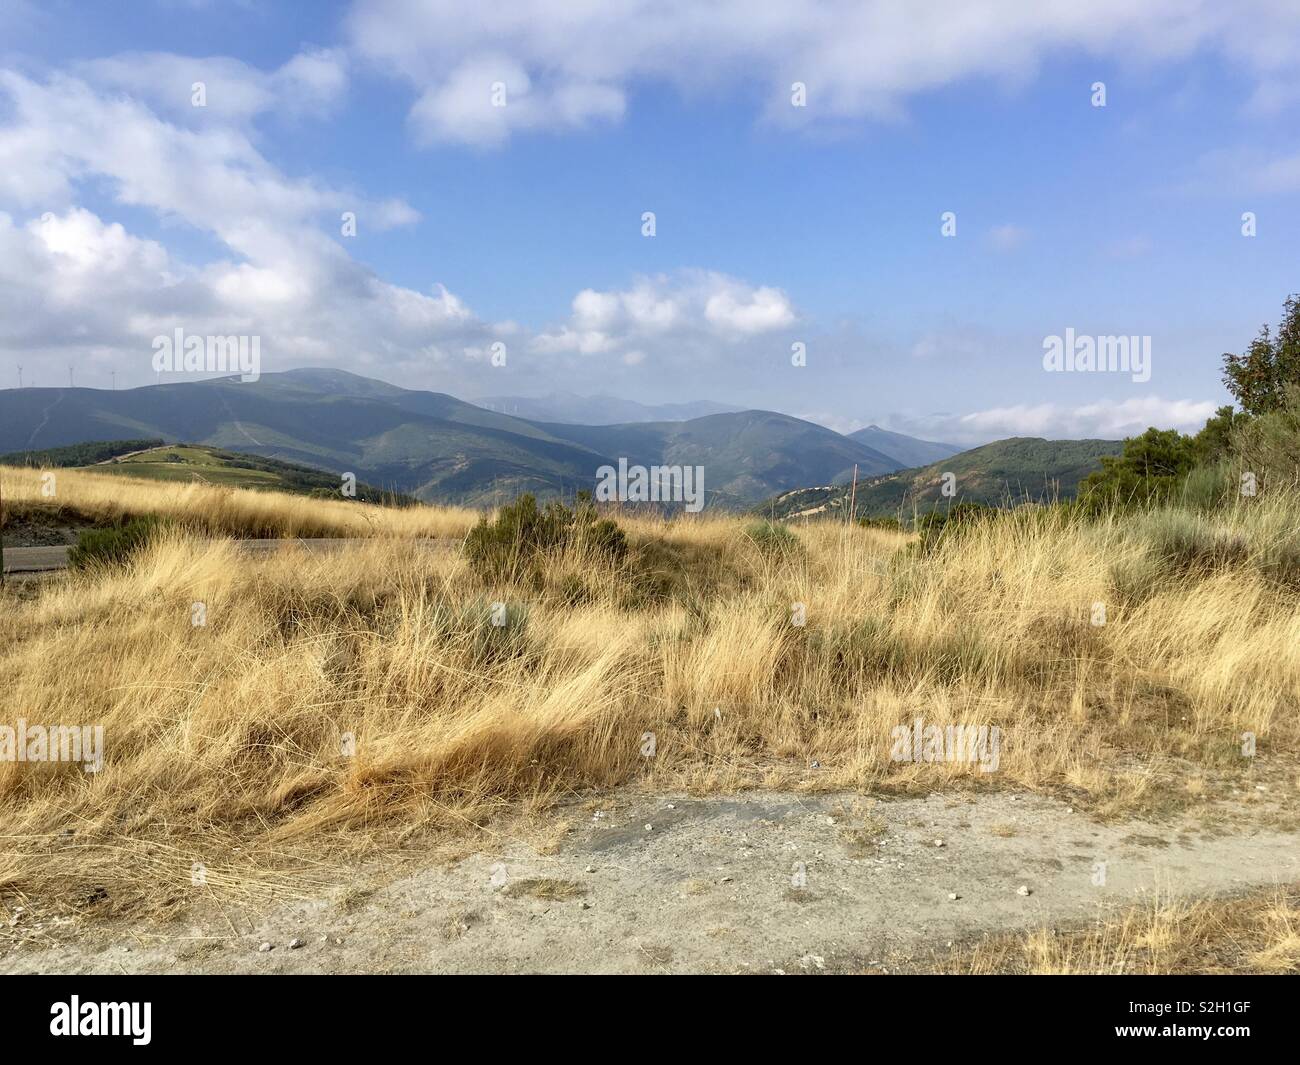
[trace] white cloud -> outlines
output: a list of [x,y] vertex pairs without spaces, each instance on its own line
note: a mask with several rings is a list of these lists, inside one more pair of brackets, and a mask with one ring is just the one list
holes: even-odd
[[533,349],[544,354],[571,353],[594,355],[619,351],[628,365],[637,365],[656,352],[681,351],[684,344],[703,351],[710,345],[727,344],[787,328],[798,319],[792,304],[783,291],[767,286],[755,286],[720,273],[690,270],[675,274],[640,278],[628,289],[617,291],[582,290],[573,300],[570,320],[553,330],[539,334],[533,341]]
[[[216,122],[242,123],[269,110],[283,114],[324,115],[338,105],[346,94],[348,79],[346,55],[341,51],[320,49],[298,53],[277,70],[266,72],[230,57],[197,57],[155,52],[131,52],[80,63],[74,68],[76,75],[96,86],[123,91],[174,120],[194,125]],[[203,83],[205,102],[202,108],[193,104],[193,84]]]
[[896,416],[888,420],[886,428],[923,438],[973,446],[977,444],[1012,436],[1119,439],[1140,433],[1152,426],[1189,432],[1200,429],[1216,409],[1216,404],[1208,401],[1169,400],[1158,397],[1142,397],[1115,402],[1106,401],[1071,407],[1051,403],[1005,406],[961,415],[941,414],[918,416]]
[[[475,0],[356,0],[345,22],[350,45],[358,56],[409,81],[418,97],[409,117],[419,140],[498,145],[516,130],[569,130],[622,116],[629,90],[637,82],[663,82],[687,94],[747,84],[768,120],[787,123],[897,118],[912,95],[977,77],[1022,84],[1045,62],[1069,51],[1146,65],[1185,57],[1199,49],[1215,49],[1260,80],[1264,107],[1288,96],[1270,84],[1289,84],[1295,55],[1300,51],[1300,8],[1273,0],[1241,0],[1229,6],[1214,0],[1095,0],[1087,5],[996,0],[812,0],[797,4],[756,4],[749,0],[604,0],[595,4],[568,0],[522,0],[489,7]],[[790,86],[796,80],[807,84],[808,107],[790,107]],[[505,81],[509,100],[504,108],[491,107],[490,85]]]
[[[422,292],[387,283],[348,256],[334,234],[342,209],[357,211],[360,225],[379,229],[419,217],[400,199],[372,202],[313,180],[288,177],[265,159],[235,121],[220,120],[190,128],[163,120],[139,99],[61,75],[39,83],[8,70],[0,73],[0,212],[0,269],[0,350],[10,350],[29,365],[87,359],[119,370],[122,384],[147,380],[152,337],[180,326],[193,334],[259,334],[267,372],[310,363],[415,372],[499,333],[440,284]],[[147,209],[166,222],[179,222],[212,235],[224,245],[224,255],[204,263],[179,262],[159,243],[141,238],[76,204],[87,182],[107,191],[118,203]],[[291,81],[329,90],[330,76],[314,59],[292,67]],[[256,104],[251,97],[236,110],[241,121]]]
[[625,102],[622,91],[606,85],[577,81],[554,84],[533,80],[519,63],[502,56],[476,55],[457,65],[445,79],[423,90],[408,116],[417,142],[425,144],[446,140],[490,147],[505,142],[511,131],[544,128],[580,129],[594,123],[622,118]]

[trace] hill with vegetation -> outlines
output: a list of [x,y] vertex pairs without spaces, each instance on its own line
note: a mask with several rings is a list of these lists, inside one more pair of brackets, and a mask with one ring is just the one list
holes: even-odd
[[[1102,457],[1121,454],[1122,442],[1102,440],[1049,440],[1038,438],[1009,438],[966,451],[919,468],[859,480],[856,495],[855,518],[907,517],[959,502],[1005,507],[1074,498],[1084,477],[1101,468]],[[841,484],[800,489],[777,495],[754,510],[772,518],[844,517],[849,507],[850,489]],[[951,474],[952,496],[944,496],[945,474]]]

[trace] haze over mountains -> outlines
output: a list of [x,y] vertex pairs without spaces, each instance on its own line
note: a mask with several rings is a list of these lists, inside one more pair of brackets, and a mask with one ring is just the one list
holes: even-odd
[[230,377],[114,391],[79,388],[32,388],[0,391],[0,453],[100,440],[154,438],[215,446],[358,475],[361,480],[432,501],[485,505],[529,490],[543,497],[592,487],[598,467],[626,458],[630,465],[704,465],[706,497],[712,505],[746,506],[795,487],[836,483],[849,479],[856,464],[861,478],[891,472],[907,464],[884,450],[813,423],[770,411],[723,412],[690,419],[583,425],[527,419],[489,410],[444,394],[406,389],[339,370],[313,369],[266,375],[249,384]]
[[956,454],[965,449],[949,444],[922,440],[883,429],[875,425],[871,425],[847,435],[852,439],[857,440],[899,461],[906,467],[918,467]]
[[606,395],[581,396],[571,392],[558,392],[540,397],[496,396],[475,400],[476,405],[494,411],[532,420],[590,425],[602,425],[642,422],[681,421],[715,414],[741,412],[744,408],[710,401],[649,405]]

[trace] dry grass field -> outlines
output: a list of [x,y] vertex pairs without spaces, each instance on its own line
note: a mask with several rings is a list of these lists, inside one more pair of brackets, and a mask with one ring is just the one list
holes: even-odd
[[1200,900],[1160,897],[1088,927],[1059,932],[1041,928],[1029,934],[994,938],[955,952],[935,967],[940,971],[955,974],[1116,975],[1229,974],[1300,974],[1300,888],[1293,885],[1237,898]]
[[[906,534],[814,523],[777,536],[741,517],[662,520],[618,513],[631,549],[617,566],[572,548],[550,559],[539,579],[497,584],[481,576],[454,545],[417,551],[410,537],[464,536],[476,515],[445,509],[392,510],[225,489],[59,473],[57,505],[87,516],[158,513],[181,521],[125,568],[83,571],[0,592],[0,721],[104,726],[104,767],[96,774],[68,764],[0,761],[0,895],[76,906],[106,884],[115,912],[160,913],[182,904],[200,840],[211,885],[236,895],[340,858],[375,853],[412,832],[460,830],[506,811],[542,810],[559,797],[623,784],[702,791],[755,787],[896,792],[1012,786],[1058,793],[1100,818],[1197,804],[1255,779],[1257,759],[1274,767],[1269,786],[1297,795],[1300,745],[1300,507],[1266,497],[1208,517],[1168,510],[1086,524],[1049,510],[1023,510],[922,552]],[[904,762],[891,759],[894,728],[924,724],[996,726],[1003,736],[995,772],[962,761]],[[245,557],[215,534],[370,536],[337,555],[309,555],[292,547],[262,559]],[[43,506],[36,472],[0,470],[6,505]]]

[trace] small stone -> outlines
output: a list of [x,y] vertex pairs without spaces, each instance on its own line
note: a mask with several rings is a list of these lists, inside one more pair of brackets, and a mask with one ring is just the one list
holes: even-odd
[[947,897],[949,901],[957,901],[960,897],[958,893],[954,892],[950,892]]
[[820,769],[821,765],[819,761],[815,759],[811,761],[810,766],[813,769]]
[[296,949],[300,948],[304,945],[304,941],[296,937],[290,940],[289,947],[291,949]]
[[946,845],[942,839],[934,839],[934,847],[940,848]]
[[596,872],[596,867],[593,865],[588,865],[585,869],[585,873],[592,873]]
[[720,883],[729,883],[733,882],[733,877],[729,875],[721,877]]
[[1031,895],[1031,890],[1027,885],[1022,885],[1017,888],[1017,894],[1023,897]]
[[676,808],[674,803],[668,803],[667,805],[667,809],[672,810]]
[[269,952],[273,949],[272,944],[268,942],[264,942],[259,946],[259,951],[264,953]]
[[836,824],[836,818],[832,816],[827,816],[825,820],[827,825],[831,825],[832,826]]
[[652,825],[647,823],[644,827],[646,832],[652,831]]

